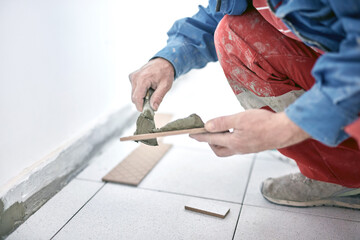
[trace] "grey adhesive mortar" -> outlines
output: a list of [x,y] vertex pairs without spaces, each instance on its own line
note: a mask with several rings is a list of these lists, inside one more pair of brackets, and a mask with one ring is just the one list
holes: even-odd
[[[204,127],[204,123],[200,117],[196,114],[192,114],[186,118],[178,119],[169,123],[164,126],[160,128],[155,128],[154,117],[154,111],[151,115],[149,112],[151,111],[144,111],[138,118],[136,124],[137,128],[134,135],[150,133],[166,132],[171,131],[177,130],[181,130]],[[158,144],[157,139],[156,138],[152,139],[144,140],[139,141],[148,145],[153,146],[157,146]]]
[[6,235],[10,233],[12,229],[13,229],[19,226],[22,222],[20,219],[24,219],[25,215],[25,208],[24,203],[19,203],[17,202],[15,203],[5,211],[4,210],[4,204],[0,199],[0,239],[5,239]]
[[195,128],[199,128],[204,127],[204,123],[200,117],[196,114],[191,114],[190,116],[186,118],[178,119],[174,121],[167,124],[161,128],[157,129],[154,129],[153,132],[164,132],[178,130],[190,129]]
[[[152,133],[153,129],[155,129],[155,124],[154,120],[155,112],[150,105],[150,99],[152,95],[154,92],[154,90],[150,88],[147,93],[145,98],[144,99],[143,111],[139,116],[136,123],[136,130],[134,134],[134,135]],[[152,146],[158,146],[158,143],[156,138],[153,139],[141,140],[139,141],[143,143]]]
[[44,204],[67,184],[81,169],[79,171],[75,171],[71,173],[66,176],[59,178],[55,180],[45,187],[33,195],[24,202],[17,202],[12,205],[4,211],[3,208],[4,205],[2,201],[0,203],[0,217],[0,238],[3,239],[14,230],[24,222]]

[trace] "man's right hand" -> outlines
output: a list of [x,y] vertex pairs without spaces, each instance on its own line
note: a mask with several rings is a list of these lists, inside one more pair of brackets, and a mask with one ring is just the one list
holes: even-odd
[[129,77],[132,87],[132,101],[135,105],[138,111],[142,111],[143,107],[143,100],[145,96],[148,89],[152,88],[155,90],[150,100],[150,105],[156,112],[165,95],[170,89],[174,80],[174,69],[171,63],[166,60],[162,58],[155,58],[149,62],[139,69],[130,74]]

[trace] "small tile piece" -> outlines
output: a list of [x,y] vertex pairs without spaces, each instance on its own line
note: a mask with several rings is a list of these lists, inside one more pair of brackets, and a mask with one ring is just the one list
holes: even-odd
[[229,207],[226,207],[218,204],[210,203],[207,201],[202,201],[198,200],[196,201],[192,201],[189,203],[185,205],[185,209],[188,210],[213,216],[221,218],[225,218],[228,213],[229,213],[230,209]]
[[132,152],[121,162],[106,175],[102,179],[103,181],[127,184],[137,186],[151,170],[167,152],[173,145],[167,144],[161,144],[160,142],[159,146],[149,146],[142,144]]
[[143,140],[154,139],[160,137],[171,136],[185,134],[195,134],[204,133],[208,132],[204,129],[206,128],[193,128],[191,129],[175,130],[163,132],[153,133],[149,133],[139,134],[128,136],[122,137],[121,136],[120,141],[138,141]]

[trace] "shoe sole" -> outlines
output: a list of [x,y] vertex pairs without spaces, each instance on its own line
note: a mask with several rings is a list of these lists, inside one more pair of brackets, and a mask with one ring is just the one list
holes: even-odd
[[323,206],[336,207],[347,208],[351,209],[360,210],[360,196],[355,199],[350,196],[348,197],[336,197],[328,199],[323,199],[304,202],[302,202],[287,200],[275,199],[264,195],[262,190],[263,188],[263,184],[261,187],[261,193],[264,198],[270,202],[278,205],[296,207],[312,207]]
[[270,202],[276,204],[285,206],[298,207],[311,207],[322,206],[339,207],[360,210],[360,204],[356,204],[348,203],[334,199],[325,199],[312,201],[304,202],[300,202],[285,200],[274,199],[263,195],[264,198]]

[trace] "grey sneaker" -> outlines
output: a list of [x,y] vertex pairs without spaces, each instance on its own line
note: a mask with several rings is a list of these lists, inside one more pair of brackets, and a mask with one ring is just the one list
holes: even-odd
[[340,185],[318,181],[310,179],[299,173],[295,173],[276,178],[268,178],[262,183],[261,192],[264,198],[273,203],[281,205],[300,207],[323,206],[332,206],[356,209],[360,209],[360,188],[347,188]]

